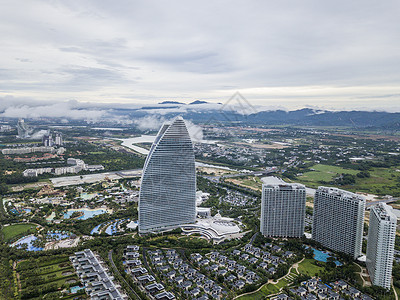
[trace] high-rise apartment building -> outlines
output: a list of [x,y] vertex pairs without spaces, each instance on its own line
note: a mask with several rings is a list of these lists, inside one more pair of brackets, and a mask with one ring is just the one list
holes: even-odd
[[365,205],[365,197],[350,192],[336,188],[324,187],[319,187],[315,193],[312,238],[326,247],[332,250],[345,253],[356,258],[361,255],[363,228]]
[[17,124],[18,138],[27,138],[31,132],[31,130],[28,125],[24,122],[24,119],[19,119]]
[[57,133],[59,132],[55,133],[55,145],[62,146],[63,144],[62,136],[61,133]]
[[367,267],[372,283],[390,290],[394,253],[395,240],[396,232],[397,218],[392,208],[388,205],[384,203],[379,203],[371,208],[370,213],[366,261]]
[[304,233],[305,212],[306,202],[306,195],[305,186],[300,184],[290,184],[273,177],[271,181],[268,176],[266,180],[274,183],[269,183],[263,184],[262,189],[261,211],[260,230],[264,236],[291,237],[302,237]]
[[181,117],[177,117],[170,123],[165,123],[161,128],[156,138],[146,159],[143,170],[139,200],[139,233],[146,233],[166,230],[175,228],[181,225],[195,222],[196,212],[196,183],[195,162],[193,146],[186,126],[184,121]]
[[54,145],[54,141],[52,135],[50,134],[45,134],[44,136],[43,134],[42,141],[44,146],[49,147],[53,146]]

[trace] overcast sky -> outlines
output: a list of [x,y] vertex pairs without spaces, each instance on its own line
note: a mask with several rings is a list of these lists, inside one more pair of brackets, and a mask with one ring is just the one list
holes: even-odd
[[224,102],[238,90],[253,105],[280,106],[291,109],[309,106],[332,109],[359,109],[400,111],[400,1],[396,0],[293,1],[187,1],[128,1],[80,0],[76,1],[0,0],[0,100],[4,105],[35,104],[48,101],[61,102],[76,100],[80,102],[105,103],[147,104],[168,100],[187,102],[199,99],[214,102]]

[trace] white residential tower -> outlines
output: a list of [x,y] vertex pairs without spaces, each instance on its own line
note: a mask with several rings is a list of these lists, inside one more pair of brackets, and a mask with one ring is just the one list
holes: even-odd
[[335,251],[342,252],[356,258],[361,255],[365,201],[364,197],[347,191],[336,188],[324,187],[319,187],[315,193],[314,204],[313,226],[312,231],[312,238],[323,245],[323,246]]
[[371,208],[370,215],[366,261],[367,267],[372,283],[375,285],[390,289],[391,282],[394,251],[396,232],[397,218],[392,208],[388,205],[384,203],[379,203]]
[[278,178],[274,177],[268,177],[263,180],[270,182],[263,184],[262,191],[261,211],[260,230],[264,236],[291,237],[302,237],[304,233],[305,210],[306,204],[306,195],[305,186],[300,184],[289,184]]

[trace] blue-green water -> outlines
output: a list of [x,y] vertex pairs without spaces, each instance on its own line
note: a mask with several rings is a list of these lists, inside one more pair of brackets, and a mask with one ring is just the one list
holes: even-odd
[[70,292],[74,294],[78,292],[80,290],[84,289],[84,287],[76,286],[70,288]]
[[[331,253],[324,251],[326,252],[322,251],[312,248],[313,249],[314,257],[315,260],[323,262],[327,262],[327,259],[332,256],[329,254]],[[335,263],[338,267],[339,266],[343,264],[336,260],[335,259]]]
[[91,218],[98,215],[103,214],[107,212],[105,209],[100,209],[92,210],[84,209],[81,209],[77,210],[69,210],[65,213],[64,214],[64,219],[69,219],[74,212],[84,212],[82,213],[84,214],[76,219],[85,220]]

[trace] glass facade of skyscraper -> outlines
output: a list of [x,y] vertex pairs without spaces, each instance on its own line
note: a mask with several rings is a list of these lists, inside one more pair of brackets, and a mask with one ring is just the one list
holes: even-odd
[[161,231],[175,228],[181,225],[195,222],[196,177],[195,168],[195,161],[193,147],[187,128],[184,121],[181,117],[177,117],[170,123],[165,123],[161,128],[153,144],[145,162],[143,170],[140,192],[139,205],[139,233],[145,233]]

